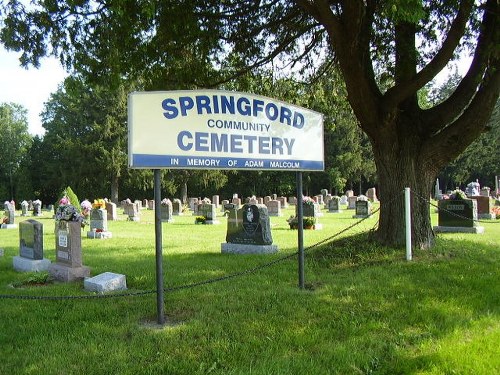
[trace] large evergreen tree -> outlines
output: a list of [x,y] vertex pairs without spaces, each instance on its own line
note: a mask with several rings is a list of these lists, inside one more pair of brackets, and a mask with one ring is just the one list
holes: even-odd
[[[50,53],[59,56],[70,67],[95,77],[110,72],[119,76],[141,73],[149,77],[150,88],[172,88],[178,76],[183,88],[215,85],[261,65],[273,63],[275,67],[295,68],[301,74],[320,74],[327,61],[338,64],[345,82],[348,98],[361,127],[370,139],[377,169],[379,188],[382,201],[378,237],[383,243],[400,244],[404,242],[403,202],[401,193],[407,185],[422,198],[429,197],[438,172],[458,155],[484,131],[500,90],[499,52],[500,38],[500,3],[496,0],[384,0],[306,0],[220,1],[216,0],[156,1],[125,0],[121,1],[33,1],[28,10],[17,0],[11,0],[5,10],[6,18],[1,38],[8,48],[23,51],[22,64],[38,64],[40,57]],[[424,109],[419,106],[418,92],[463,50],[471,49],[472,61],[470,68],[451,95],[439,105]],[[433,238],[428,204],[422,199],[413,199],[413,237],[417,247],[431,246]],[[222,69],[218,73],[208,66]]]

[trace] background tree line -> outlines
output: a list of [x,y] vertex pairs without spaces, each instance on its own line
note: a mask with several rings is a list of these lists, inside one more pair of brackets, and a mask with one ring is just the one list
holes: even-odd
[[[65,79],[46,104],[41,117],[45,135],[32,137],[29,133],[25,109],[21,105],[5,103],[0,105],[0,123],[3,148],[0,165],[0,195],[5,200],[39,199],[52,204],[65,186],[71,186],[81,199],[107,197],[113,200],[153,198],[152,172],[147,170],[131,170],[127,168],[127,93],[140,88],[140,85],[123,82],[114,89],[90,82],[74,75]],[[221,85],[222,89],[250,92],[292,102],[325,114],[325,172],[304,173],[304,183],[307,195],[317,194],[324,188],[337,195],[350,188],[358,194],[377,184],[373,157],[370,145],[347,102],[345,89],[337,72],[332,68],[324,78],[308,84],[285,78],[276,78],[271,70],[261,70],[246,74],[233,82]],[[287,196],[295,195],[295,172],[265,171],[202,171],[168,170],[162,172],[163,195],[171,197],[193,196],[208,197],[216,193],[229,198],[234,192],[246,196],[263,196],[272,193]],[[494,176],[500,169],[500,106],[499,101],[489,123],[491,130],[472,143],[463,154],[440,172],[441,187],[451,189],[477,179],[483,184],[494,188]],[[440,87],[430,88],[426,101],[437,102],[448,94],[452,81],[459,78],[455,73]]]

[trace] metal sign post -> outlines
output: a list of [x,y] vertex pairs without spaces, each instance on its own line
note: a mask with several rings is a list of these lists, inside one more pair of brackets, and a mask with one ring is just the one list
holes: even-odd
[[159,169],[154,169],[154,190],[155,212],[155,242],[156,264],[157,299],[157,321],[159,325],[163,325],[165,323],[164,308],[163,277],[162,252],[162,235],[161,212],[161,178]]
[[304,290],[304,281],[305,277],[304,264],[304,257],[303,234],[303,191],[302,176],[302,172],[298,171],[296,174],[297,186],[297,202],[298,236],[298,258],[299,288]]

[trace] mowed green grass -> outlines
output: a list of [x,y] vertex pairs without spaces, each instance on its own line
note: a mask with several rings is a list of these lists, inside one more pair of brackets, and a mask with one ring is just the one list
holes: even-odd
[[[221,254],[220,247],[225,240],[226,217],[219,218],[221,225],[195,225],[192,215],[175,217],[175,222],[162,225],[166,326],[156,327],[156,295],[154,220],[153,211],[142,210],[141,222],[128,222],[119,210],[119,220],[107,223],[114,238],[105,240],[87,239],[84,230],[82,242],[84,264],[90,267],[92,277],[105,271],[126,274],[129,295],[107,298],[95,298],[83,289],[83,282],[21,285],[33,275],[13,271],[12,258],[19,253],[18,230],[0,230],[0,245],[5,255],[0,258],[0,374],[491,374],[500,373],[500,221],[484,222],[485,233],[481,235],[441,234],[432,250],[415,252],[412,262],[405,261],[405,250],[379,247],[369,241],[369,231],[376,225],[377,217],[366,220],[349,231],[315,246],[357,221],[348,210],[340,214],[323,213],[323,231],[305,231],[305,290],[298,289],[297,231],[289,230],[286,220],[294,211],[288,208],[282,217],[272,217],[273,238],[280,251],[272,255],[243,255]],[[37,219],[43,223],[45,257],[55,262],[54,222],[47,212],[45,217]],[[61,297],[57,299],[14,299],[7,296]]]

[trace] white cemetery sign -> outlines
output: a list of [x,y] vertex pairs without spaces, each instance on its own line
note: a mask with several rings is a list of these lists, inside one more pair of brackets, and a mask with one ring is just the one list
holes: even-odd
[[245,93],[214,90],[195,90],[191,91],[132,92],[128,98],[129,164],[131,168],[165,169],[232,169],[320,171],[324,170],[323,133],[323,114],[266,97]]

